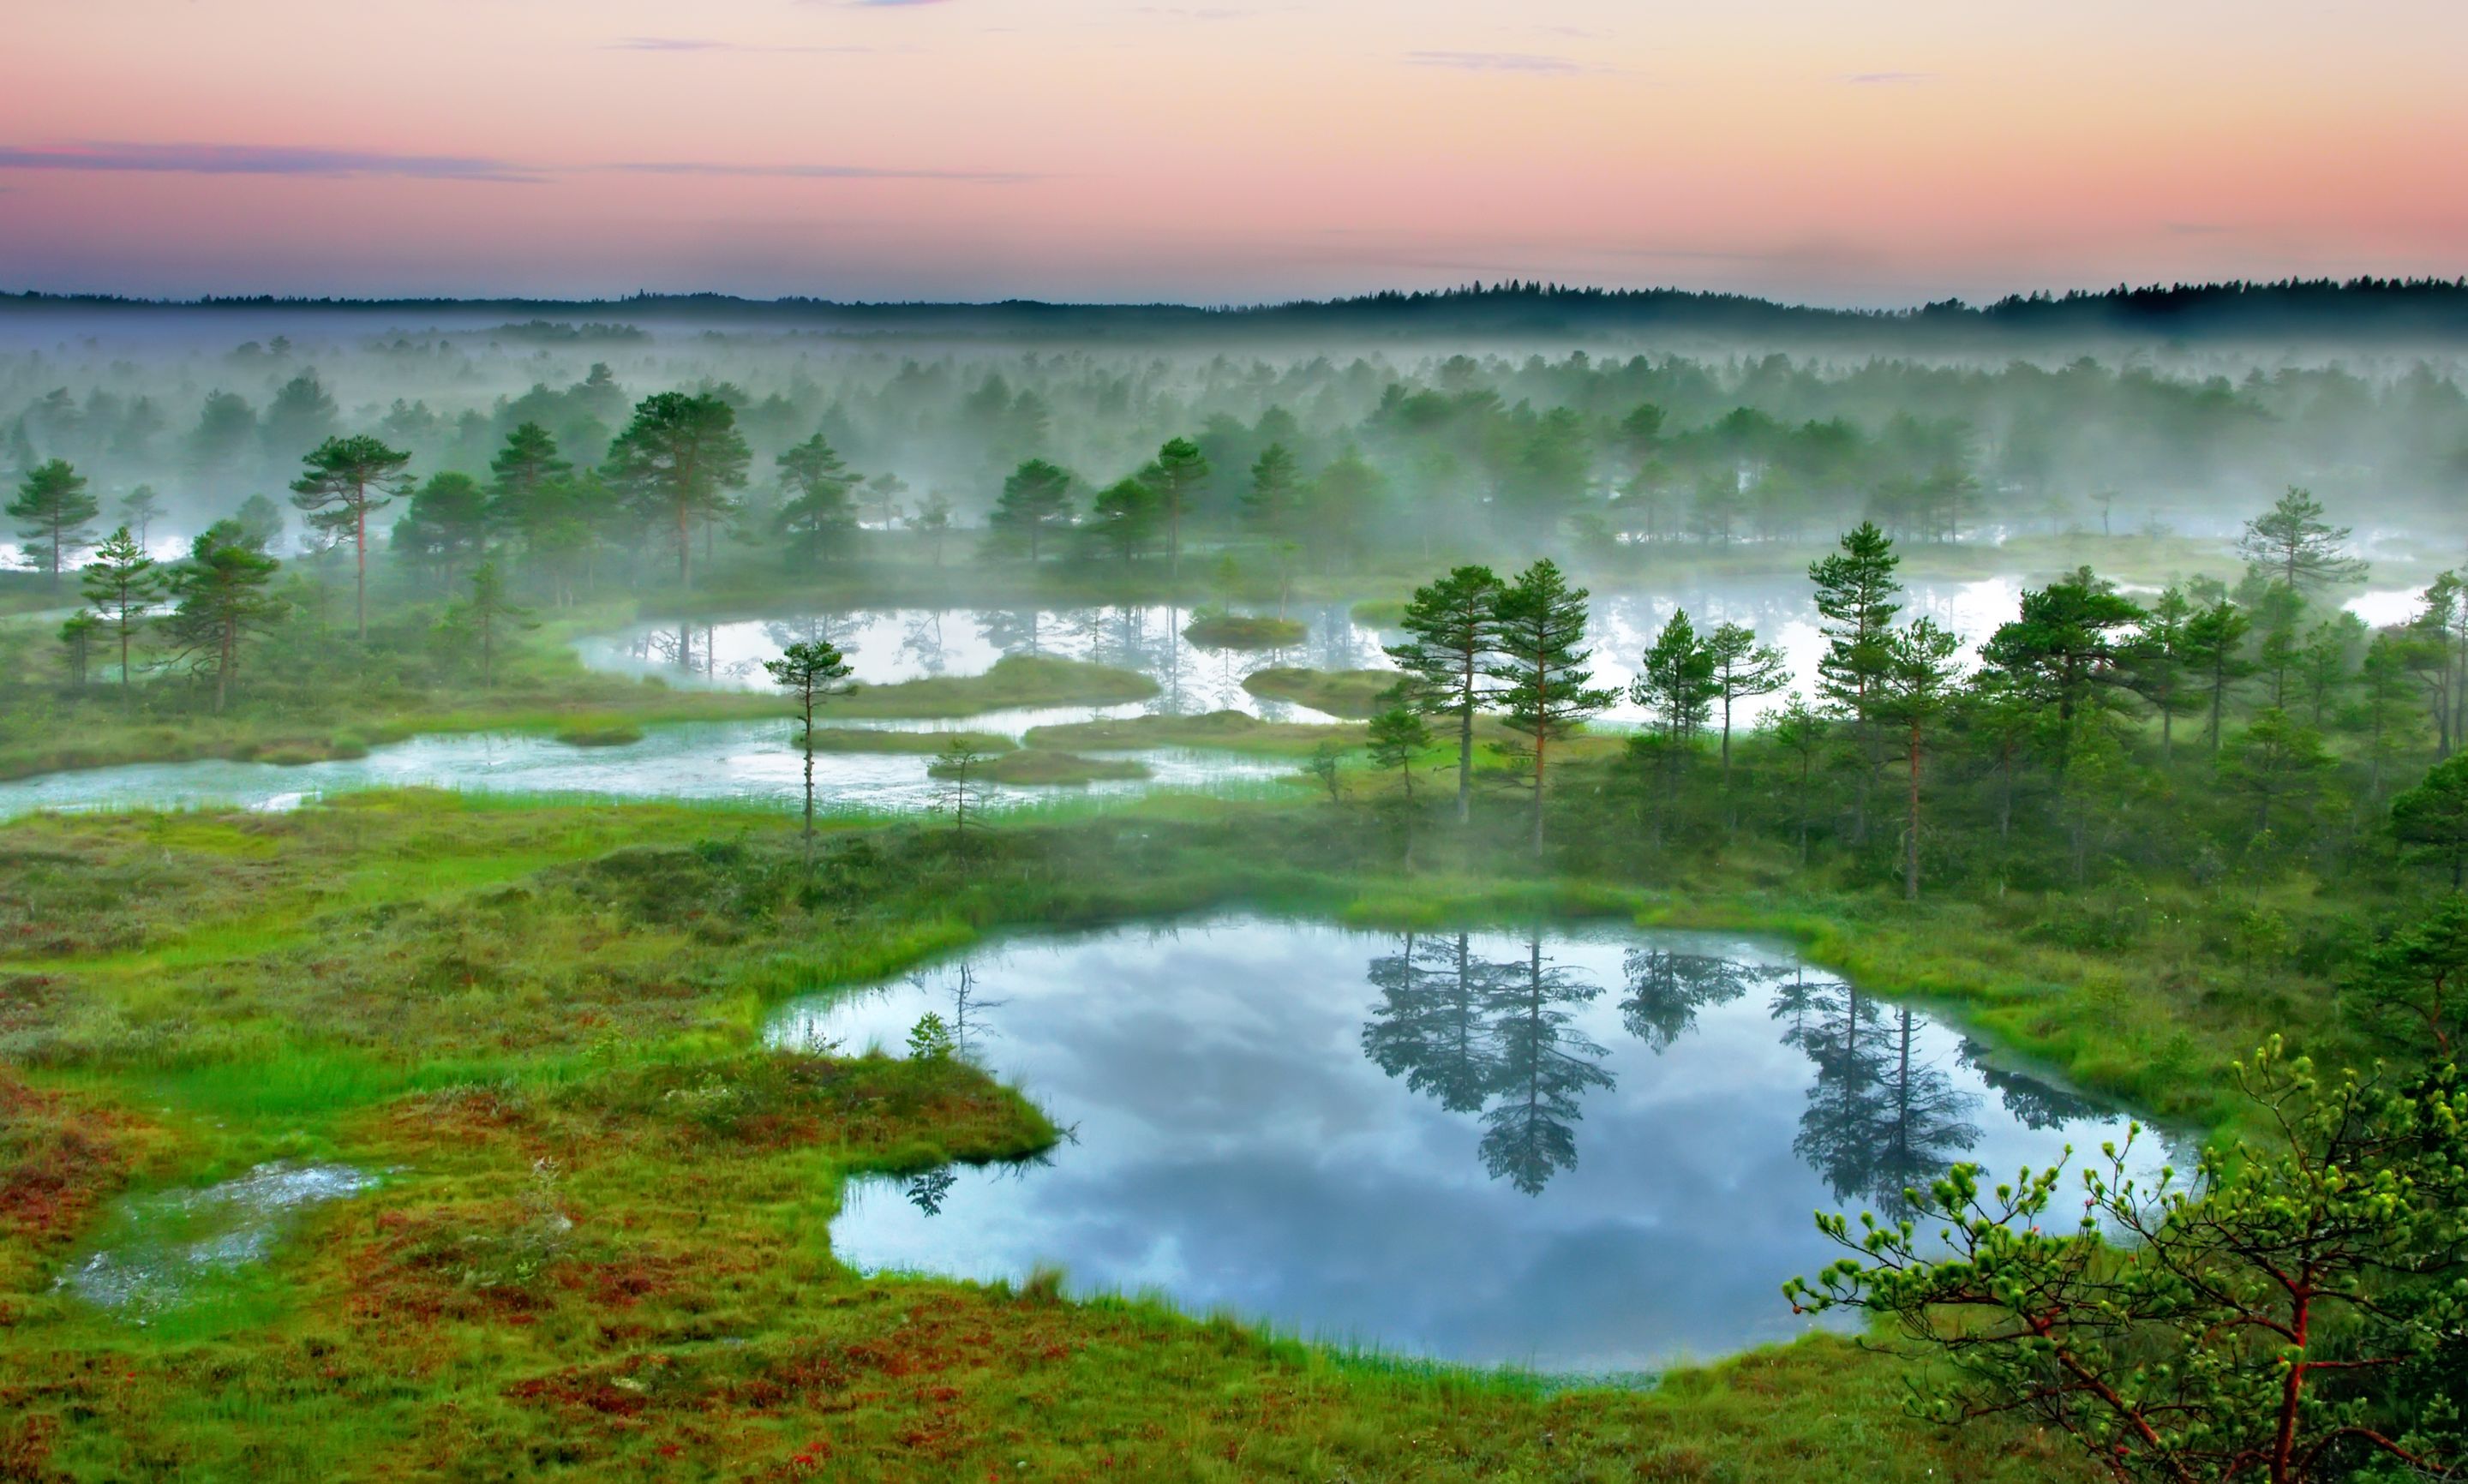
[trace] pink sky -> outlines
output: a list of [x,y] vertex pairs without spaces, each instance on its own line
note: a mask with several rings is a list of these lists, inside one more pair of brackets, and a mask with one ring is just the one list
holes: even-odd
[[1482,5],[1456,0],[1120,4],[1087,0],[19,0],[0,49],[0,288],[206,292],[605,294],[643,287],[842,297],[1252,300],[1521,276],[1625,285],[1676,284],[1862,305],[2154,279],[2468,272],[2468,7],[2457,0],[1758,0]]

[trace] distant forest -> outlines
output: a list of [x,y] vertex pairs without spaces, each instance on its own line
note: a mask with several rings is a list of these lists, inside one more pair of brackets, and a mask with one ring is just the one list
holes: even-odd
[[784,323],[855,332],[922,332],[1125,337],[1195,333],[1565,335],[1642,331],[1958,347],[2016,340],[2113,336],[2170,340],[2444,341],[2468,338],[2468,280],[2358,278],[2160,285],[2016,295],[1976,307],[1954,298],[1903,309],[1854,309],[1788,304],[1747,295],[1670,289],[1607,289],[1521,281],[1269,305],[1211,307],[1160,304],[1063,304],[1020,300],[986,304],[844,303],[802,296],[762,300],[717,294],[639,294],[618,299],[339,299],[230,296],[177,301],[84,294],[0,294],[0,314],[170,308],[614,316],[627,320]]

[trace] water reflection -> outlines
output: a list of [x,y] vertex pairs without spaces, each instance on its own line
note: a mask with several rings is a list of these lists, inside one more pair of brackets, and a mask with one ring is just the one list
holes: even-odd
[[[783,620],[656,622],[578,642],[581,657],[594,667],[657,676],[672,683],[764,688],[763,660],[775,657],[788,638],[826,637],[850,654],[863,684],[885,684],[927,675],[981,674],[1006,654],[1041,654],[1087,660],[1147,674],[1162,692],[1146,709],[1180,714],[1232,707],[1274,719],[1312,718],[1312,712],[1253,697],[1240,686],[1245,675],[1269,665],[1335,670],[1387,668],[1383,644],[1399,634],[1360,621],[1346,603],[1291,605],[1283,614],[1303,625],[1303,637],[1291,646],[1257,651],[1213,651],[1181,638],[1194,610],[1173,604],[858,609]],[[1702,625],[1742,622],[1783,651],[1795,687],[1809,692],[1823,645],[1805,575],[1794,570],[1769,574],[1681,574],[1651,594],[1602,593],[1592,605],[1586,640],[1595,655],[1596,682],[1623,695],[1606,717],[1623,723],[1644,719],[1624,694],[1639,657],[1676,609],[1683,607]],[[1915,581],[1907,595],[1907,616],[1929,615],[1974,645],[2013,615],[2024,578],[2012,573],[1976,581]],[[1783,699],[1780,693],[1744,704],[1734,720],[1747,727]]]
[[[1627,949],[1621,962],[1628,993],[1618,1001],[1621,1028],[1658,1057],[1690,1036],[1702,1012],[1739,1000],[1760,985],[1779,983],[1769,1014],[1789,1023],[1782,1039],[1815,1063],[1793,1151],[1820,1176],[1832,1197],[1900,1214],[1906,1189],[1924,1188],[1976,1144],[1980,1130],[1968,1121],[1979,1099],[1954,1086],[1947,1071],[1914,1051],[1915,1013],[1899,1005],[1886,1011],[1848,983],[1808,975],[1805,966],[1767,964],[1650,946]],[[1398,950],[1373,959],[1366,977],[1380,997],[1360,1036],[1364,1052],[1383,1072],[1453,1112],[1479,1113],[1485,1131],[1476,1152],[1487,1172],[1531,1196],[1576,1162],[1585,1093],[1616,1085],[1602,1064],[1609,1050],[1570,1025],[1569,1007],[1590,1002],[1602,990],[1583,974],[1546,960],[1537,931],[1520,956],[1489,960],[1473,951],[1471,935],[1404,937]],[[2052,1128],[2099,1113],[2091,1102],[2020,1075],[1978,1064],[1977,1043],[1965,1040],[1959,1060],[2003,1095],[2008,1108],[2029,1129]]]
[[1813,1207],[1887,1204],[1961,1156],[2005,1171],[2120,1135],[2124,1121],[2065,1092],[1989,1066],[1945,1028],[1759,945],[1705,935],[1557,929],[1382,936],[1237,918],[1166,929],[1135,927],[993,947],[874,992],[789,1005],[770,1029],[778,1043],[900,1046],[923,1013],[940,1015],[978,1062],[1019,1085],[1075,1136],[1043,1161],[857,1183],[833,1229],[834,1250],[853,1265],[1017,1280],[1040,1265],[1060,1266],[1072,1293],[1156,1289],[1192,1310],[1222,1308],[1314,1336],[1367,1341],[1403,1354],[1611,1371],[1784,1337],[1802,1327],[1773,1296],[1781,1280],[1833,1256],[1808,1221]]

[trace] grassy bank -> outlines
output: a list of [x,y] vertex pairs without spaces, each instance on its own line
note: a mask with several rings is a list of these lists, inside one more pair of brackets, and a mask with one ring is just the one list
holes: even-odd
[[[0,1382],[9,1456],[38,1476],[639,1476],[1330,1478],[2034,1479],[2067,1476],[2069,1461],[2028,1433],[1984,1427],[1953,1437],[1901,1420],[1902,1362],[1822,1338],[1671,1376],[1652,1394],[1581,1389],[1350,1357],[1131,1301],[1060,1303],[1050,1288],[860,1278],[832,1260],[827,1225],[849,1177],[1033,1150],[1055,1135],[1032,1107],[961,1065],[776,1055],[758,1047],[765,1010],[786,996],[892,974],[991,934],[1243,907],[1386,927],[1591,916],[1783,934],[1881,992],[1926,993],[2021,1054],[2189,1120],[2207,1117],[2220,1062],[2274,1029],[2330,1034],[2297,998],[2206,995],[2163,939],[2101,953],[2033,940],[2024,913],[1955,903],[1913,909],[1867,893],[1780,893],[1749,859],[1681,891],[1478,872],[1433,845],[1434,873],[1399,877],[1358,810],[1182,801],[979,835],[858,824],[832,829],[811,887],[777,815],[720,807],[497,803],[414,792],[360,795],[288,815],[34,816],[0,828]],[[269,1263],[138,1329],[52,1288],[121,1193],[225,1178],[271,1158],[342,1160],[385,1175],[377,1189],[308,1216]]]
[[[43,1476],[359,1477],[420,1473],[695,1477],[766,1472],[847,1479],[1035,1476],[1383,1478],[1764,1476],[1812,1458],[1877,1479],[2045,1476],[2028,1440],[1912,1438],[1893,1417],[1894,1364],[1826,1339],[1677,1377],[1657,1393],[1544,1393],[1520,1381],[1358,1359],[1130,1301],[1060,1304],[1049,1289],[861,1279],[832,1262],[826,1233],[841,1181],[862,1173],[1026,1151],[1053,1136],[1033,1109],[961,1066],[778,1056],[754,1045],[763,1008],[783,995],[884,974],[1012,924],[1066,925],[1225,905],[1378,917],[1382,893],[1280,863],[1272,836],[1216,864],[1235,827],[1220,822],[1067,825],[961,840],[943,833],[836,831],[815,891],[796,888],[776,819],[716,808],[490,805],[415,793],[368,795],[287,816],[34,817],[1,829],[10,1080],[0,1109],[22,1179],[0,1203],[9,1455]],[[226,1178],[268,1158],[338,1159],[387,1173],[378,1189],[308,1217],[270,1262],[137,1329],[49,1287],[116,1192]],[[1463,898],[1465,911],[1522,912],[1547,895],[1524,888]],[[1563,907],[1611,907],[1612,898],[1554,892]]]

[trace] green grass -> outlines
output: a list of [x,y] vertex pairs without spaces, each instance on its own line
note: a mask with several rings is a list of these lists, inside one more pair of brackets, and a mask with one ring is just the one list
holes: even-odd
[[1145,675],[1094,663],[1042,655],[1006,655],[984,674],[975,676],[931,676],[885,685],[868,686],[826,703],[825,714],[837,717],[923,719],[957,719],[991,711],[1051,706],[1117,704],[1149,699],[1159,693],[1156,684]]
[[[2033,922],[2105,909],[2084,901],[1905,906],[1876,894],[1767,886],[1752,852],[1677,889],[1502,875],[1428,846],[1434,870],[1399,876],[1356,810],[1162,797],[1110,812],[1065,807],[979,836],[899,827],[830,828],[811,888],[780,814],[729,807],[521,801],[408,792],[359,795],[288,815],[34,816],[0,826],[0,1153],[1,1459],[42,1477],[671,1476],[1300,1478],[2037,1479],[2070,1476],[2071,1462],[2030,1434],[1990,1426],[1950,1437],[1901,1419],[1906,1363],[1827,1337],[1667,1375],[1652,1392],[1559,1384],[1320,1348],[1130,1297],[1065,1303],[1050,1288],[859,1277],[833,1261],[827,1226],[851,1176],[1029,1151],[1054,1135],[1032,1107],[963,1067],[770,1054],[756,1032],[779,999],[892,975],[996,933],[1241,908],[1385,927],[1596,917],[1781,934],[1884,992],[1930,995],[2000,1044],[2177,1117],[2204,1120],[2222,1062],[2272,1028],[2331,1034],[2301,992],[2207,995],[2180,978],[2189,946],[2161,934],[2098,952],[2038,940]],[[270,1263],[143,1330],[92,1312],[50,1284],[110,1221],[115,1196],[225,1178],[267,1158],[331,1158],[392,1173],[377,1191],[309,1215]]]
[[1306,756],[1324,741],[1355,745],[1363,740],[1363,728],[1351,724],[1268,722],[1238,711],[1224,710],[1195,716],[1148,715],[1117,719],[1052,724],[1031,728],[1024,737],[1028,746],[1085,751],[1114,751],[1170,747],[1191,747],[1278,756]]
[[1404,677],[1395,670],[1367,670],[1326,672],[1303,668],[1270,668],[1252,673],[1242,681],[1246,692],[1263,698],[1292,702],[1337,718],[1367,719],[1383,709],[1382,697],[1401,684]]
[[[1082,787],[1095,782],[1139,780],[1152,775],[1148,765],[1132,760],[1096,759],[1034,747],[1001,753],[985,761],[975,770],[977,777],[1003,785]],[[953,770],[943,764],[929,765],[929,773],[937,777],[952,777]]]
[[1183,637],[1196,645],[1212,649],[1250,650],[1277,649],[1301,642],[1307,632],[1306,627],[1297,621],[1273,616],[1200,612],[1182,630]]
[[983,754],[1010,753],[1018,744],[1002,734],[967,731],[909,731],[880,728],[816,727],[811,734],[813,747],[817,752],[904,754],[936,754],[958,742]]

